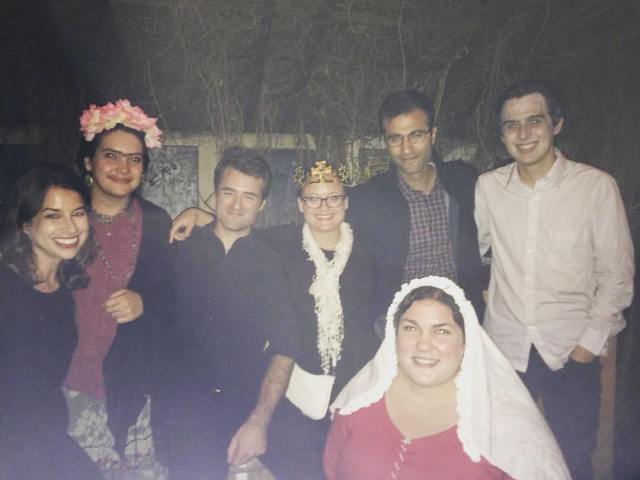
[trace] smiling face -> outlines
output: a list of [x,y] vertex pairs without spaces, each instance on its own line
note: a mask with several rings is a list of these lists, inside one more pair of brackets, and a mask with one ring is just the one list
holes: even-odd
[[216,215],[217,219],[214,230],[219,237],[238,238],[248,235],[257,216],[264,206],[265,202],[262,197],[262,193],[264,186],[264,180],[243,173],[229,166],[223,172],[215,193],[216,205]]
[[396,347],[398,362],[398,378],[414,387],[427,388],[438,387],[453,383],[460,367],[464,351],[464,335],[461,328],[454,319],[451,308],[436,300],[426,299],[413,302],[409,308],[400,316],[397,327]]
[[143,146],[141,140],[134,134],[121,130],[114,130],[102,136],[92,159],[85,158],[85,168],[90,171],[94,181],[92,188],[92,196],[95,202],[95,196],[122,199],[128,199],[140,184],[143,171]]
[[[312,234],[321,233],[339,232],[341,223],[344,221],[346,211],[348,208],[348,197],[345,197],[345,187],[336,180],[329,182],[325,181],[306,185],[301,191],[297,201],[299,210],[304,216],[304,220],[308,224]],[[305,199],[313,199],[314,197],[322,199],[319,207],[315,208],[311,208]],[[339,202],[339,197],[342,197],[341,203],[336,206],[330,206],[328,202]]]
[[74,258],[88,238],[89,226],[87,214],[82,197],[75,191],[52,186],[46,193],[41,210],[23,227],[23,231],[31,240],[36,267],[40,270],[47,270],[46,266],[58,265],[60,261]]
[[554,145],[554,137],[561,131],[563,123],[562,118],[554,125],[549,113],[545,99],[540,93],[534,93],[518,98],[513,98],[506,101],[502,107],[501,120],[501,139],[511,157],[516,161],[519,167],[530,168],[536,168],[544,174],[550,170],[555,160]]
[[[383,126],[385,139],[395,136],[405,137],[399,146],[390,146],[387,142],[387,149],[401,177],[405,179],[410,179],[424,173],[431,159],[437,132],[437,128],[430,125],[427,115],[423,110],[417,109],[408,113],[399,115],[384,121]],[[409,136],[412,132],[429,131],[418,142],[411,143]]]

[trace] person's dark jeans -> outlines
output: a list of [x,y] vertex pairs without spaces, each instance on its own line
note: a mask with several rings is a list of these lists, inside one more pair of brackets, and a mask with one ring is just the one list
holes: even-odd
[[193,391],[183,395],[180,402],[176,404],[168,426],[169,450],[169,475],[172,480],[223,480],[227,478],[228,467],[227,460],[227,448],[233,436],[248,415],[247,402],[232,396],[228,397],[212,388],[207,391]]
[[533,346],[526,374],[520,373],[522,379],[535,399],[541,398],[545,417],[551,428],[558,442],[574,480],[591,480],[593,476],[591,457],[595,450],[600,408],[600,363],[598,359],[588,364],[581,363],[569,360],[563,368],[557,371],[551,371],[546,365],[535,348]]
[[330,425],[329,417],[318,421],[306,417],[284,397],[280,402],[272,419],[269,429],[269,441],[266,453],[263,457],[263,462],[272,473],[277,480],[324,480],[324,476],[322,459],[326,439]]

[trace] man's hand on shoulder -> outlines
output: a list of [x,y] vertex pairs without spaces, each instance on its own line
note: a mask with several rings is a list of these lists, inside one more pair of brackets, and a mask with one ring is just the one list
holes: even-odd
[[214,216],[210,213],[198,208],[193,207],[182,210],[173,221],[170,233],[169,243],[173,243],[175,241],[182,241],[188,239],[194,227],[202,227],[207,225],[214,220]]

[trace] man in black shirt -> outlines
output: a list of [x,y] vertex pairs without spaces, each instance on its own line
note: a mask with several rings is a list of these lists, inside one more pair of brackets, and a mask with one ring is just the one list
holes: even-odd
[[276,254],[252,233],[252,226],[268,195],[271,181],[269,165],[259,154],[240,148],[226,150],[215,172],[216,221],[209,227],[195,230],[189,240],[176,244],[178,313],[173,360],[172,388],[176,407],[172,421],[171,478],[199,479],[226,478],[228,465],[241,465],[264,453],[267,447],[266,431],[275,407],[286,389],[298,343],[297,331],[279,260]]

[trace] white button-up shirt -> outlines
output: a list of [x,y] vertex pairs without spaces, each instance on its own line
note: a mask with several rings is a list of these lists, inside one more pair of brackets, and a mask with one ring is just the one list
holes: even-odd
[[633,247],[624,206],[615,180],[608,174],[590,166],[568,160],[556,149],[556,160],[550,171],[531,188],[521,181],[515,163],[481,175],[476,186],[476,216],[481,254],[492,251],[491,276],[484,327],[517,370],[526,371],[531,345],[535,346],[548,366],[553,370],[561,369],[574,348],[579,345],[596,355],[601,355],[609,337],[618,333],[626,325],[621,313],[632,301],[634,269]]

